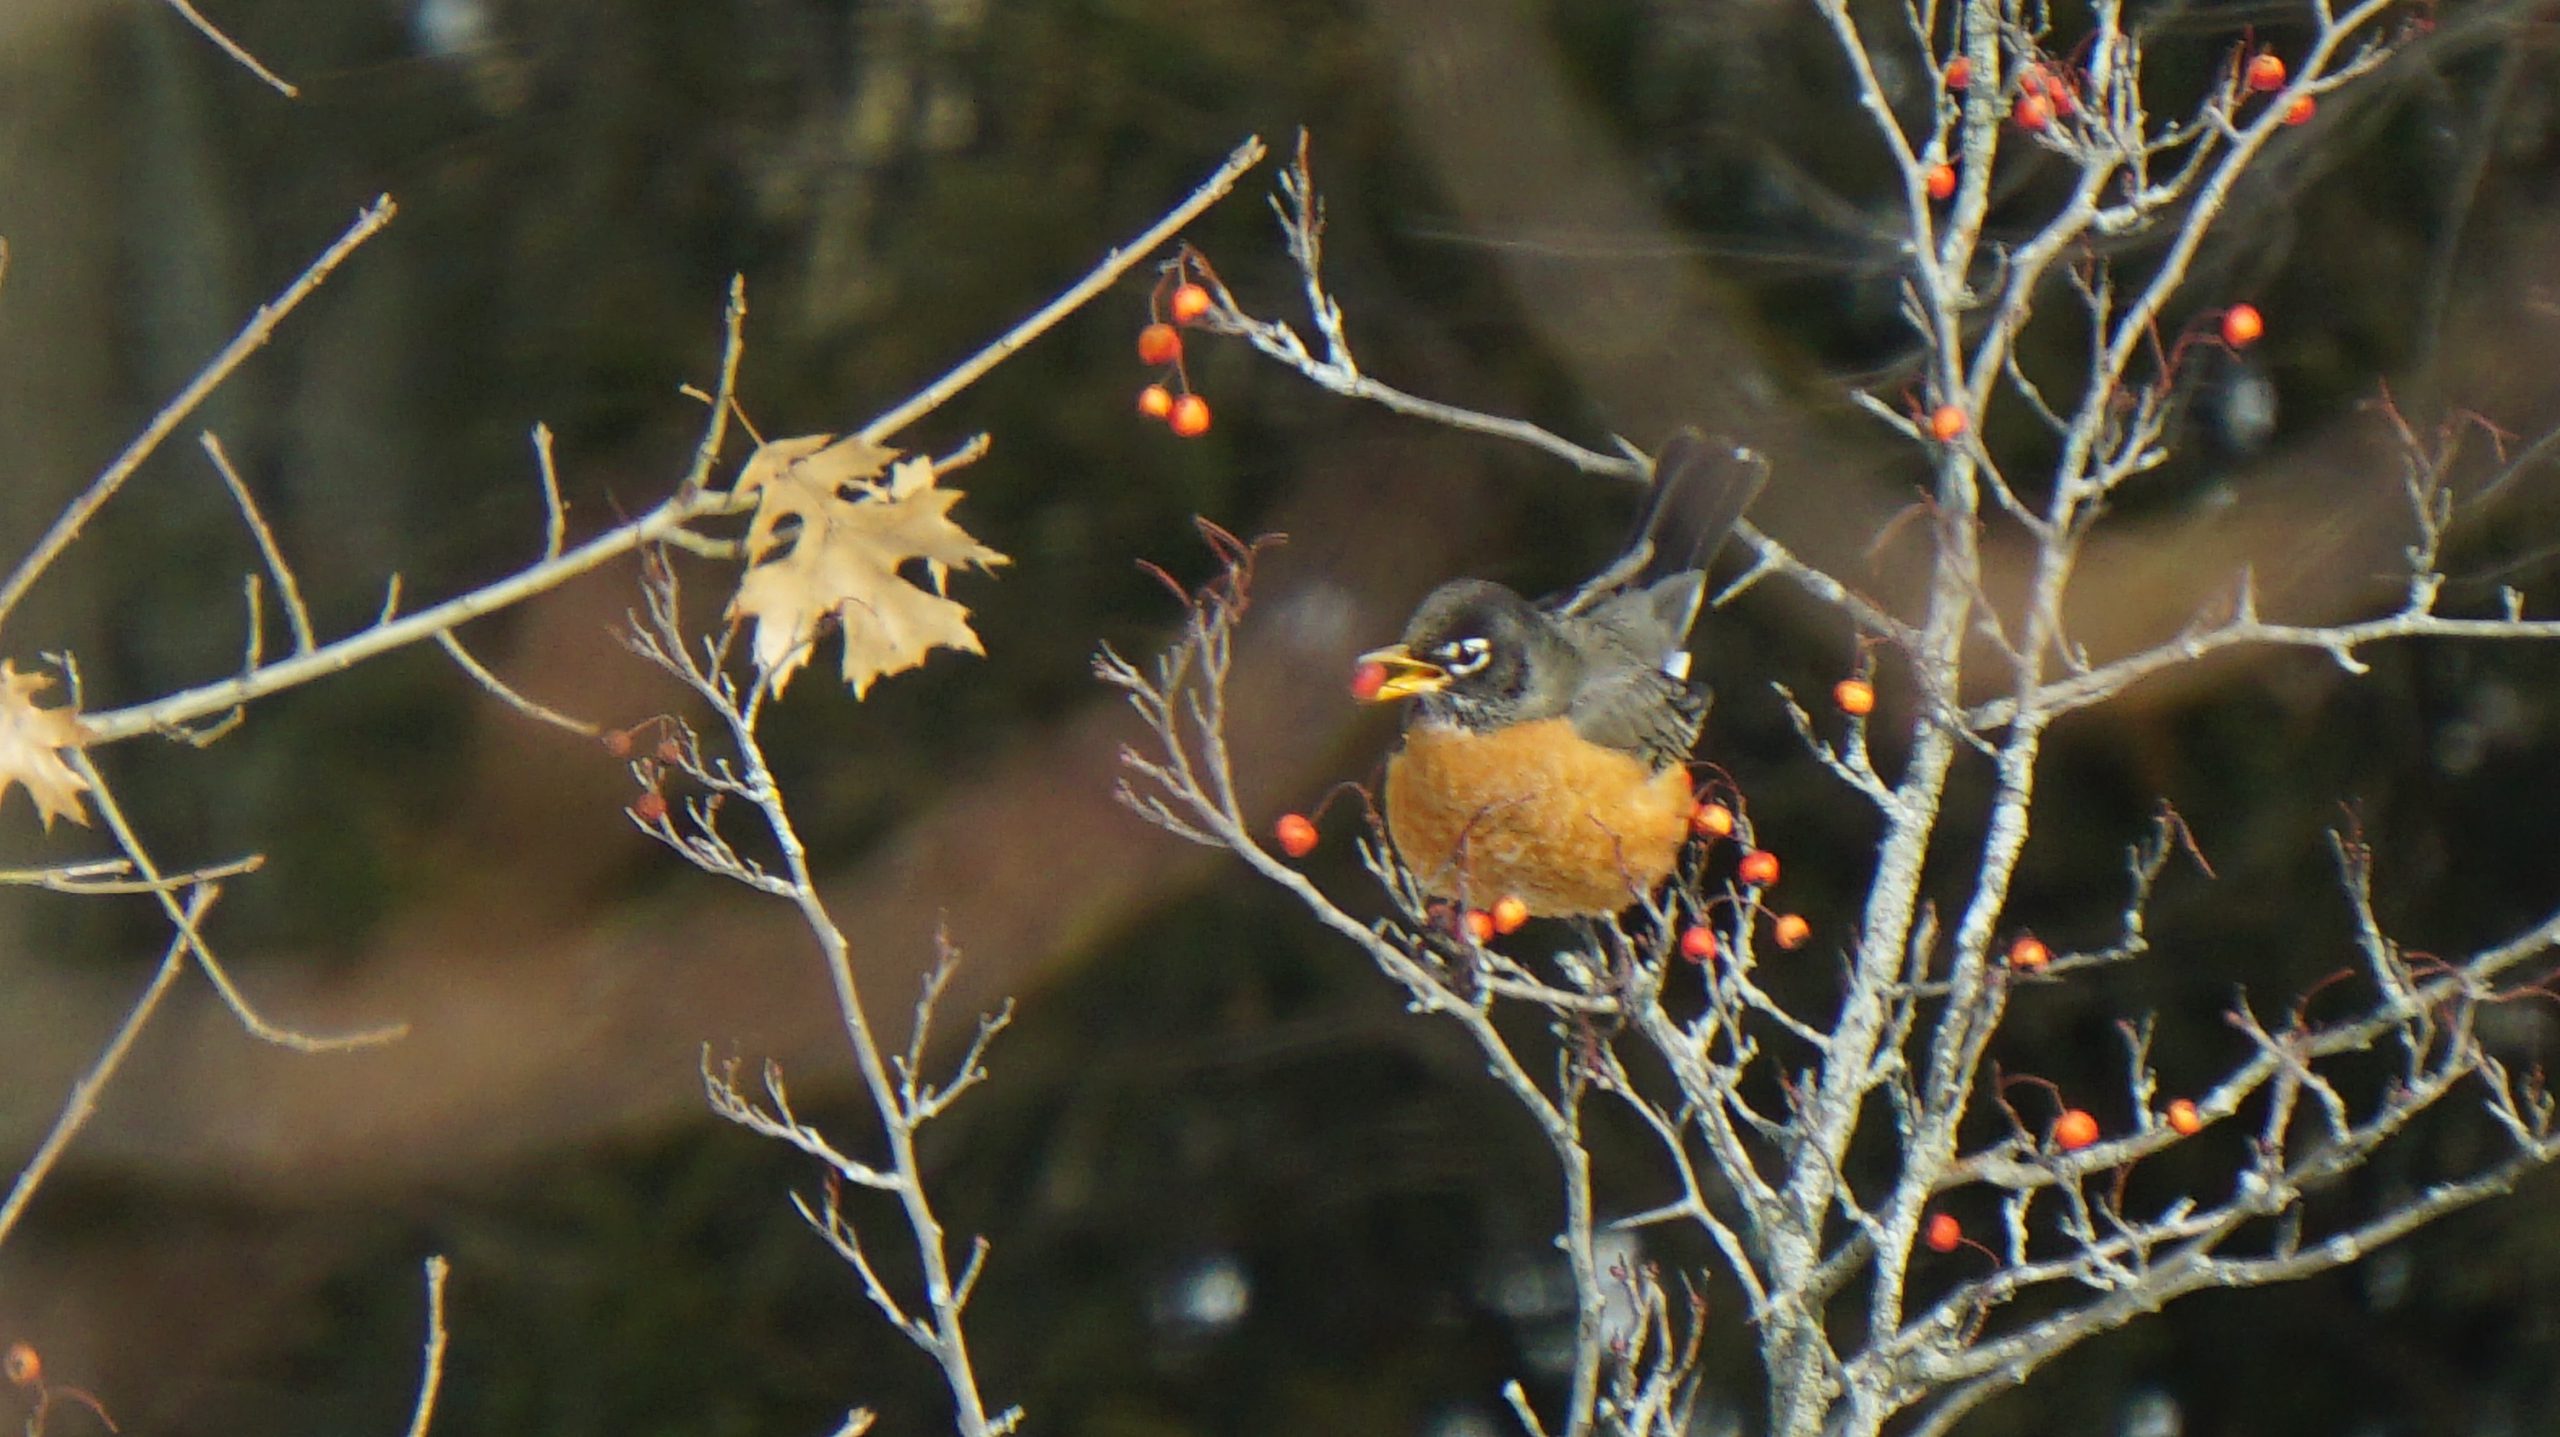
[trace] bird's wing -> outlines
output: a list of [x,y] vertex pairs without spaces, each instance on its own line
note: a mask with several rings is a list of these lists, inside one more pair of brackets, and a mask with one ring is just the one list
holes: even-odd
[[1643,756],[1658,767],[1686,759],[1697,738],[1707,707],[1707,693],[1688,679],[1687,633],[1703,596],[1704,574],[1693,570],[1642,589],[1615,594],[1585,614],[1557,619],[1561,631],[1583,659],[1580,681],[1567,709],[1578,733],[1591,740]]
[[1568,711],[1575,732],[1590,741],[1640,756],[1657,769],[1686,761],[1699,735],[1710,701],[1706,690],[1647,665],[1619,664],[1592,675],[1577,694]]

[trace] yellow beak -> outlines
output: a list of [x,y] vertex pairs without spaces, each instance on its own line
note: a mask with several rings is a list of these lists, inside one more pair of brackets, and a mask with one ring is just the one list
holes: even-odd
[[1373,690],[1355,679],[1354,693],[1368,702],[1390,702],[1438,692],[1448,685],[1451,676],[1440,666],[1414,656],[1401,644],[1365,653],[1356,661],[1355,676],[1363,673],[1370,664],[1378,665],[1385,675]]

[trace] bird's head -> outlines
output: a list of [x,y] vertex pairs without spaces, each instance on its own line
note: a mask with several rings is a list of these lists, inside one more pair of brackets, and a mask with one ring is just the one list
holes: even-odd
[[1553,716],[1564,711],[1577,681],[1579,662],[1550,619],[1511,589],[1484,580],[1461,580],[1445,584],[1428,595],[1408,623],[1400,643],[1360,656],[1353,681],[1353,694],[1372,703],[1417,699],[1425,716],[1479,729]]

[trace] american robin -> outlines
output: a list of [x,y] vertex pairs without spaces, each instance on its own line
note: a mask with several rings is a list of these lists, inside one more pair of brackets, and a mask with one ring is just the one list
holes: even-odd
[[1618,560],[1572,593],[1534,603],[1501,584],[1465,578],[1444,584],[1423,599],[1397,644],[1362,656],[1353,692],[1372,701],[1414,700],[1399,749],[1387,763],[1383,800],[1389,836],[1426,893],[1482,906],[1515,895],[1540,917],[1610,915],[1645,897],[1671,873],[1687,835],[1693,800],[1686,762],[1703,723],[1709,695],[1689,678],[1688,636],[1704,599],[1707,564],[1767,477],[1762,456],[1684,431],[1662,445],[1632,543]]

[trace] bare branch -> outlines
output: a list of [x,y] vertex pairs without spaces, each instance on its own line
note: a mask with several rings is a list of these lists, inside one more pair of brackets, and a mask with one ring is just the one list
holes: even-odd
[[476,683],[524,716],[586,738],[593,738],[602,732],[602,725],[568,716],[524,696],[477,661],[449,630],[436,632],[436,640],[444,650]]
[[[294,575],[248,488],[232,464],[217,435],[210,431],[200,433],[200,442],[223,479],[252,534],[285,607],[295,637],[297,653],[308,654],[315,648],[314,630]],[[256,668],[256,652],[254,648],[246,668]],[[253,639],[259,626],[253,621],[252,626]]]
[[[33,1196],[73,1140],[94,1114],[100,1096],[120,1069],[132,1046],[184,969],[189,948],[183,932],[171,941],[155,971],[86,1072],[73,1084],[62,1109],[0,1203],[0,1245],[5,1245]],[[220,895],[219,885],[207,884],[190,891],[181,910],[188,928],[200,921]]]
[[306,299],[349,256],[390,222],[397,209],[387,194],[360,213],[356,221],[273,300],[261,306],[232,340],[171,400],[67,508],[0,587],[0,627],[14,614],[25,594],[168,435],[187,418],[248,356],[269,341],[277,325]]
[[170,7],[241,67],[288,99],[298,98],[299,89],[275,74],[253,55],[208,20],[187,0],[164,0]]
[[444,1359],[448,1338],[445,1317],[445,1290],[450,1267],[444,1256],[437,1254],[426,1259],[428,1329],[422,1360],[421,1383],[406,1437],[426,1437],[433,1417],[442,1380]]
[[149,890],[177,930],[184,949],[191,954],[245,1030],[262,1041],[304,1053],[341,1052],[396,1041],[408,1031],[405,1023],[334,1035],[309,1034],[270,1022],[255,1009],[215,956],[196,919],[192,905],[179,901],[130,825],[106,780],[81,749],[67,751],[75,771],[89,784],[88,796],[96,803],[107,828],[137,872],[149,881]]
[[1224,197],[1243,176],[1263,159],[1267,151],[1258,137],[1250,137],[1235,148],[1217,171],[1146,231],[1125,246],[1113,249],[1080,281],[936,381],[862,428],[860,437],[874,443],[883,442],[967,387],[1108,287],[1123,274],[1161,248],[1193,220]]

